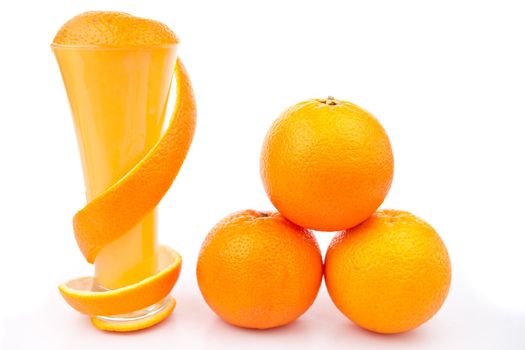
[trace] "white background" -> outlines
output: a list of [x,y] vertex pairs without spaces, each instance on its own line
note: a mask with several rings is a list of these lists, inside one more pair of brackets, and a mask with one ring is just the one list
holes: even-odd
[[[208,349],[212,348],[245,349],[318,348],[351,349],[525,349],[525,234],[523,198],[525,194],[525,102],[525,12],[518,1],[316,1],[141,1],[2,1],[0,7],[0,202],[1,206],[0,269],[2,280],[0,295],[1,349]],[[329,300],[324,284],[314,305],[302,318],[287,327],[266,331],[241,330],[225,324],[208,309],[198,290],[194,271],[199,247],[210,228],[225,215],[244,208],[272,209],[260,182],[258,160],[262,140],[273,119],[287,106],[308,98],[329,96],[358,103],[378,117],[391,137],[396,164],[393,187],[383,207],[409,210],[431,223],[447,243],[453,264],[453,281],[449,298],[438,315],[419,329],[403,335],[382,336],[363,331],[344,318]],[[72,16],[89,9],[121,10],[167,23],[182,40],[180,51],[193,80],[199,109],[197,131],[188,158],[160,210],[160,241],[177,249],[184,257],[183,271],[173,293],[179,303],[170,319],[157,327],[130,335],[109,334],[92,329],[88,319],[68,307],[55,289],[62,281],[94,272],[78,250],[72,234],[71,217],[85,203],[81,170],[69,108],[58,69],[49,45],[60,25]],[[324,252],[332,233],[317,233]]]

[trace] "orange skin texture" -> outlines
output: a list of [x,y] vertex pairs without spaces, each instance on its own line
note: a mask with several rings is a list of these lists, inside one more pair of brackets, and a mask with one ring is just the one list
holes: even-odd
[[76,16],[64,24],[57,33],[53,41],[54,44],[63,45],[93,46],[113,48],[124,47],[135,47],[176,44],[179,41],[175,34],[164,24],[157,21],[133,16],[123,12],[103,11],[89,11]]
[[406,332],[419,326],[431,318],[440,308],[446,299],[451,281],[451,265],[446,247],[436,232],[430,225],[408,212],[389,210],[382,210],[375,213],[358,227],[338,233],[333,239],[327,251],[325,262],[325,282],[331,298],[340,311],[356,324],[371,331],[381,333],[395,333]]
[[350,228],[365,220],[380,206],[389,191],[393,176],[394,164],[392,150],[387,134],[376,118],[366,111],[349,102],[330,99],[323,100],[312,99],[293,106],[284,111],[271,127],[265,139],[261,155],[260,167],[264,188],[275,207],[287,218],[300,226],[321,231],[334,231]]
[[233,213],[217,224],[208,235],[201,248],[197,268],[197,278],[202,295],[213,311],[225,321],[240,327],[263,329],[286,325],[301,316],[312,304],[318,293],[322,278],[322,257],[316,239],[310,231],[293,224],[277,213],[264,213],[251,210]]

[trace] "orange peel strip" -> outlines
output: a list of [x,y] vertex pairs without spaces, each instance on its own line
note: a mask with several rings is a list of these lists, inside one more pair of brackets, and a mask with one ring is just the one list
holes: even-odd
[[180,273],[182,261],[181,256],[174,250],[165,246],[160,246],[158,255],[159,259],[159,272],[134,284],[116,289],[104,291],[94,291],[93,288],[95,282],[93,277],[85,277],[72,280],[59,286],[59,291],[69,305],[79,312],[87,315],[94,316],[98,315],[109,316],[124,314],[145,308],[158,302],[168,295],[177,281]]
[[196,106],[190,80],[182,62],[178,59],[176,64],[175,75],[177,82],[177,97],[176,106],[167,129],[157,143],[136,166],[129,171],[126,175],[89,203],[74,216],[73,223],[76,240],[81,251],[88,262],[93,263],[100,250],[109,243],[120,237],[136,225],[149,212],[155,208],[170,187],[181,167],[191,144],[196,124]]

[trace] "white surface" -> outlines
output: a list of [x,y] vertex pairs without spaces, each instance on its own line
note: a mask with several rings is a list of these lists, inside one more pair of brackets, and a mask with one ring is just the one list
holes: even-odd
[[[0,121],[0,201],[3,225],[0,241],[0,271],[3,281],[0,293],[1,349],[174,349],[225,348],[232,349],[337,348],[380,349],[525,349],[525,267],[523,214],[525,141],[524,132],[525,53],[523,43],[525,24],[519,1],[437,1],[370,1],[359,4],[348,1],[267,1],[256,3],[245,1],[171,1],[126,2],[98,1],[3,1],[0,5],[0,96],[2,115]],[[232,211],[246,208],[271,209],[258,176],[258,158],[262,140],[273,119],[287,106],[308,98],[329,96],[350,100],[368,109],[380,119],[392,139],[396,164],[394,185],[383,207],[409,210],[430,222],[439,232],[450,250],[454,274],[449,298],[436,318],[412,333],[394,336],[379,336],[357,329],[338,312],[327,296],[324,284],[314,306],[296,324],[265,332],[238,329],[224,324],[207,308],[196,286],[195,267],[199,245],[214,223]],[[159,240],[177,249],[185,257],[181,277],[174,291],[178,305],[172,317],[157,328],[130,335],[105,334],[92,328],[87,319],[70,309],[61,299],[55,286],[67,279],[92,273],[92,267],[83,261],[74,241],[70,219],[84,203],[82,174],[69,109],[59,72],[48,45],[61,24],[71,16],[88,9],[114,9],[160,20],[172,27],[182,40],[180,52],[192,76],[199,108],[198,125],[191,151],[175,184],[161,204]],[[324,250],[332,235],[319,232],[318,237]]]

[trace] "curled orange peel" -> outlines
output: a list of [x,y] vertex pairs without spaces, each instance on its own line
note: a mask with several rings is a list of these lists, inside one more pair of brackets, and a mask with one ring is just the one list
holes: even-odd
[[166,131],[156,144],[145,156],[140,162],[118,181],[90,202],[74,216],[73,223],[76,241],[85,258],[89,263],[93,263],[100,250],[109,243],[120,237],[135,226],[149,212],[155,208],[170,187],[181,167],[191,144],[196,124],[196,106],[190,80],[182,62],[178,59],[176,64],[175,75],[177,82],[177,97],[176,106]]
[[94,291],[95,282],[93,277],[85,277],[72,280],[59,286],[59,290],[66,301],[69,305],[79,312],[87,315],[94,316],[100,315],[109,316],[125,314],[148,307],[158,302],[168,295],[178,279],[180,273],[182,260],[180,255],[175,251],[165,246],[159,247],[159,269],[158,273],[133,284],[113,290]]

